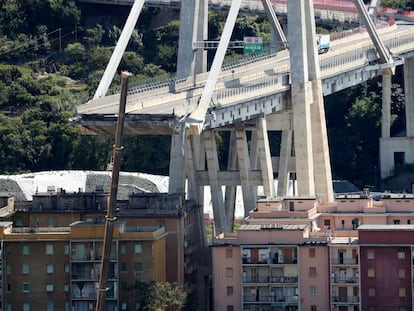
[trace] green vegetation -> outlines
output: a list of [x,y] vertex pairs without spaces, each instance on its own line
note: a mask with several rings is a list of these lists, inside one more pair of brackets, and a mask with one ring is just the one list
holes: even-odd
[[136,281],[136,284],[130,288],[141,302],[140,310],[145,311],[178,311],[183,309],[187,301],[187,295],[183,289],[183,287],[177,283],[161,282],[143,283],[145,282]]
[[386,7],[399,8],[404,9],[413,10],[414,6],[414,1],[412,0],[382,0],[382,5]]

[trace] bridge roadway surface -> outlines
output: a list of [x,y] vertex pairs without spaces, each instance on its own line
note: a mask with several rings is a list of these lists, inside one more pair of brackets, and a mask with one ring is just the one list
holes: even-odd
[[[284,50],[276,54],[253,57],[222,68],[204,124],[204,129],[224,127],[240,122],[244,122],[268,115],[285,111],[290,108],[290,64],[288,51]],[[200,98],[209,72],[181,81],[170,80],[163,83],[154,84],[129,89],[126,109],[125,132],[131,134],[166,134],[179,133],[185,124],[185,118],[195,109]],[[320,55],[320,64],[323,92],[325,96],[368,80],[381,74],[381,66],[366,57],[374,47],[367,33],[359,32],[332,41],[332,46],[328,53]],[[90,130],[93,133],[113,133],[116,123],[116,117],[119,107],[119,94],[116,94],[89,101],[77,107],[78,120],[86,131]],[[414,26],[400,24],[378,30],[380,37],[395,57],[395,64],[403,64],[403,58],[414,57]]]

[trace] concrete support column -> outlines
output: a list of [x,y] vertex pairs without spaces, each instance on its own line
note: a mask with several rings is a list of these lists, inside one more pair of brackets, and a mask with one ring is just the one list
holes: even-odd
[[185,78],[191,75],[206,71],[206,51],[201,49],[194,52],[192,45],[194,41],[202,41],[207,39],[208,9],[208,0],[181,0],[180,17],[180,24],[177,61],[177,78]]
[[280,150],[279,167],[278,176],[278,180],[277,195],[281,197],[285,197],[288,193],[289,183],[289,175],[290,173],[288,169],[288,165],[292,150],[292,130],[288,129],[282,131],[281,145]]
[[308,33],[306,28],[308,24],[306,10],[309,6],[308,1],[313,3],[313,0],[289,0],[287,3],[289,25],[288,26],[288,35],[291,69],[291,86],[294,136],[296,172],[298,192],[299,196],[314,196],[315,194],[312,144],[311,133],[310,102],[312,98],[312,85],[309,81],[308,62],[308,46],[307,37]]
[[185,167],[183,149],[183,143],[182,139],[181,134],[173,134],[171,137],[170,165],[169,170],[169,193],[185,193]]
[[250,162],[246,134],[244,129],[236,129],[235,132],[239,171],[240,175],[241,183],[242,187],[245,216],[247,216],[250,210],[253,210],[256,206],[256,193],[250,183]]
[[[200,159],[202,157],[200,153],[200,146],[201,136],[187,135],[185,137],[185,159],[187,176],[188,184],[187,191],[188,199],[193,200],[196,204],[200,206],[197,211],[197,216],[200,224],[204,224],[204,213],[203,209],[204,207],[203,190],[202,186],[198,184],[196,176],[196,171],[200,169],[201,166]],[[204,225],[200,225],[199,232],[201,240],[204,246],[207,246],[207,237]]]
[[[233,230],[234,221],[235,215],[236,193],[236,186],[232,185],[227,185],[225,189],[225,200],[224,202],[225,206],[225,210],[227,218],[227,222],[231,231]],[[236,147],[235,136],[234,131],[231,131],[230,134],[229,149],[228,160],[227,171],[235,171],[237,168],[237,152]]]
[[404,64],[404,81],[405,99],[406,121],[406,129],[407,137],[414,137],[414,58],[406,58]]
[[295,163],[298,193],[299,196],[315,196],[314,172],[312,142],[312,132],[310,112],[310,105],[307,99],[312,98],[311,94],[312,86],[311,82],[307,82],[302,84],[292,82],[291,88],[292,92],[293,120],[295,153]]
[[258,146],[258,138],[257,127],[255,131],[254,129],[251,133],[251,139],[249,144],[250,146],[250,166],[252,170],[260,169],[259,168],[260,166]]
[[216,142],[215,138],[215,134],[213,130],[208,130],[204,131],[203,130],[205,142],[206,157],[208,172],[209,181],[211,193],[211,197],[215,224],[217,233],[229,232],[229,227],[227,224],[224,205],[222,189],[219,183],[218,178],[219,164],[218,159]]
[[257,120],[257,128],[256,132],[257,138],[257,148],[260,166],[262,178],[264,193],[266,197],[273,197],[275,192],[274,187],[273,170],[271,158],[270,148],[268,136],[266,118],[261,118]]
[[382,138],[388,138],[390,137],[391,115],[391,88],[392,82],[391,80],[392,76],[387,74],[383,74],[382,77],[382,129],[381,134]]
[[325,115],[324,108],[324,102],[322,94],[321,80],[317,79],[312,82],[313,86],[314,103],[311,106],[312,134],[312,145],[314,164],[315,187],[317,195],[322,201],[329,202],[333,202],[334,198],[331,169],[329,150]]

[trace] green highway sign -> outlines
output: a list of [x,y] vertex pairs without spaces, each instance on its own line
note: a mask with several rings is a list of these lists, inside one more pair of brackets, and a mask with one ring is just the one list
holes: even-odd
[[263,53],[263,42],[261,37],[244,37],[243,44],[244,42],[244,53],[247,54],[259,54]]

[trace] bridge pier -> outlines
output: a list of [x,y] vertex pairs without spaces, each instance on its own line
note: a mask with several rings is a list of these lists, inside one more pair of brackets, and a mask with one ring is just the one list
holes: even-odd
[[278,174],[278,180],[277,195],[281,197],[287,196],[289,192],[288,191],[289,187],[290,175],[291,172],[289,168],[289,162],[291,157],[292,151],[292,146],[293,132],[291,128],[282,131],[279,163]]
[[207,40],[208,20],[208,0],[181,0],[179,37],[177,61],[177,78],[180,79],[193,75],[207,71],[207,62],[206,51],[202,49],[193,50],[193,42]]
[[[257,157],[254,157],[259,159],[259,165],[261,172],[264,194],[265,196],[269,197],[273,197],[275,193],[274,184],[273,171],[270,148],[267,127],[267,123],[265,118],[261,118],[257,120],[256,140],[257,142]],[[256,167],[256,165],[252,167]]]
[[390,137],[390,123],[391,87],[391,76],[383,75],[383,79],[382,126],[382,136],[380,140],[380,160],[381,178],[383,179],[392,175],[395,168],[410,163],[414,163],[414,58],[406,58],[404,62],[404,85],[405,97],[406,137]]
[[317,54],[315,17],[313,11],[313,1],[294,0],[287,2],[288,12],[291,73],[291,83],[294,138],[297,185],[300,196],[318,196],[325,201],[333,201],[333,195],[331,171],[327,138],[320,73],[319,58]]
[[404,67],[404,82],[405,98],[406,128],[406,135],[409,139],[414,137],[414,58],[409,58],[405,60]]

